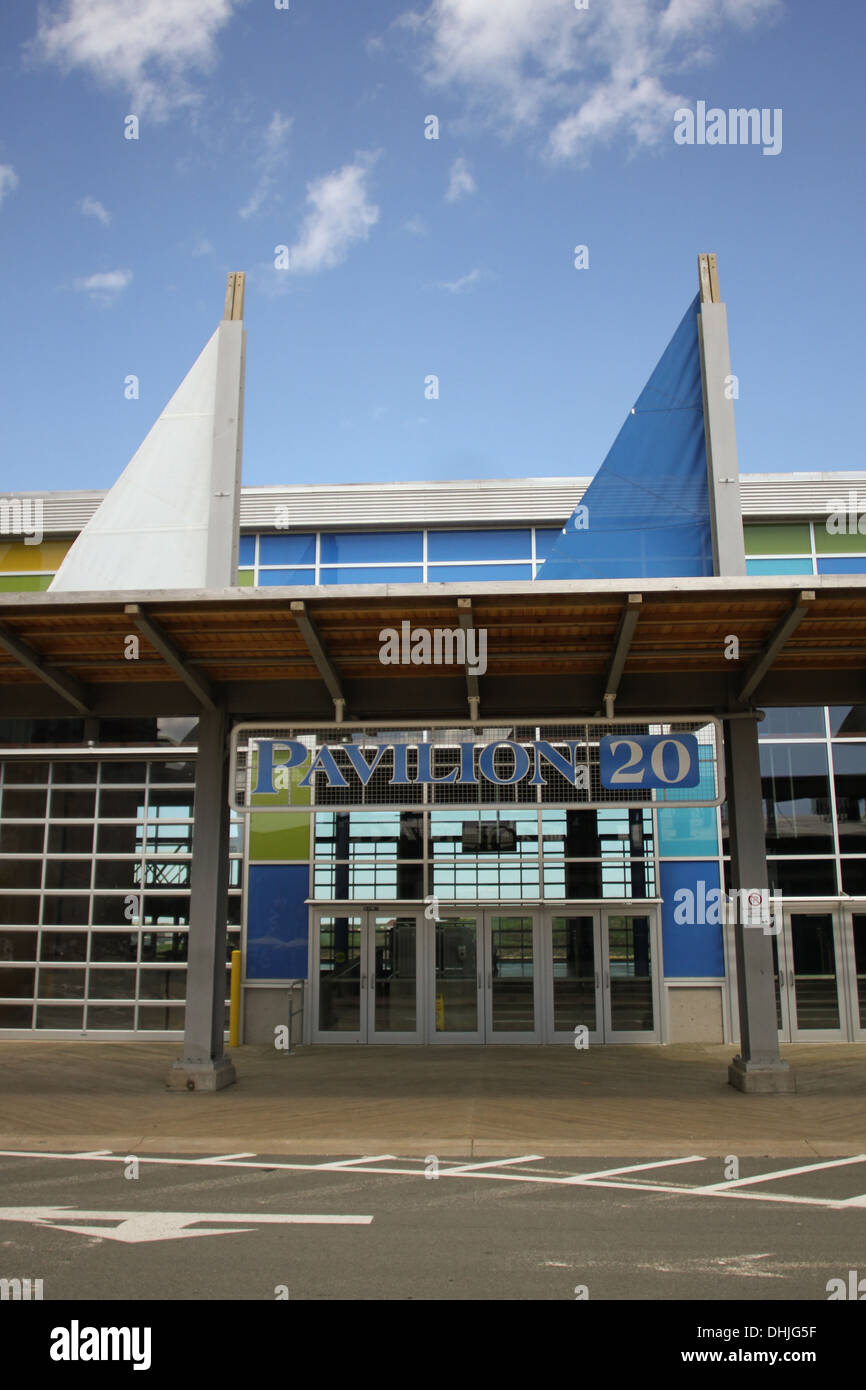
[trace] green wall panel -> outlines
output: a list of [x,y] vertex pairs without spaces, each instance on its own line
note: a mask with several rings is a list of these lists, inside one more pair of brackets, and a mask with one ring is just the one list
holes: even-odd
[[744,525],[745,551],[747,555],[809,555],[811,551],[810,531],[808,523],[778,525]]
[[284,813],[264,813],[251,815],[250,835],[250,861],[308,861],[310,841],[310,814],[305,812],[288,812]]

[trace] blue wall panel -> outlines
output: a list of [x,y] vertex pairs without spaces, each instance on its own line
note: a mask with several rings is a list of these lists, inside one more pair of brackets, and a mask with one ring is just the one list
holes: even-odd
[[249,866],[246,979],[299,979],[308,977],[308,910],[304,900],[308,897],[309,871],[307,864]]
[[666,978],[699,977],[724,978],[724,957],[721,925],[678,923],[674,921],[674,913],[678,907],[673,895],[680,889],[689,889],[695,896],[696,916],[701,895],[698,883],[703,881],[705,894],[720,887],[718,861],[688,862],[661,862],[660,867],[660,889],[663,900],[662,917],[664,972]]

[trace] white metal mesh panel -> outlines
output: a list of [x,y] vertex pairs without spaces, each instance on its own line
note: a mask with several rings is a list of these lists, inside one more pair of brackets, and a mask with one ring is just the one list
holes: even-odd
[[[715,718],[710,717],[664,721],[625,719],[453,728],[334,725],[240,724],[232,732],[232,808],[239,811],[386,808],[412,810],[458,807],[464,809],[542,805],[552,807],[593,809],[616,806],[715,806],[724,800],[721,726]],[[697,786],[658,789],[610,788],[601,786],[599,759],[600,739],[613,733],[623,736],[694,734],[698,744],[700,777]],[[273,759],[278,791],[260,796],[252,792],[257,767],[256,744],[260,741],[299,741],[310,750],[306,764],[285,772],[286,751],[275,746]],[[326,748],[348,786],[330,785],[326,771],[318,767],[303,787],[317,749]],[[573,767],[587,768],[586,785],[576,785],[537,747],[541,741]],[[479,764],[484,749],[488,769],[505,780],[526,766],[525,776],[510,784],[498,784],[484,776]],[[345,749],[354,744],[371,772],[365,785]],[[420,760],[428,758],[431,777],[451,781],[417,782]],[[509,744],[517,744],[525,753],[527,765]]]

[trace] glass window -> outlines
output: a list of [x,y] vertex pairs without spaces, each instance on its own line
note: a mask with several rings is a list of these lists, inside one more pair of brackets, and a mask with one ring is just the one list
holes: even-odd
[[40,946],[40,960],[52,962],[57,961],[85,961],[87,950],[87,932],[59,932],[43,931]]
[[833,849],[833,832],[827,751],[825,744],[794,744],[778,745],[765,743],[760,746],[760,754],[767,851],[794,854],[820,853]]
[[838,827],[840,848],[843,852],[866,853],[866,743],[834,741],[833,746],[833,757]]
[[50,859],[46,861],[45,884],[46,888],[56,889],[60,888],[87,889],[91,886],[92,859],[81,859]]
[[149,772],[149,780],[152,785],[156,783],[170,783],[185,784],[194,783],[196,766],[194,758],[181,761],[151,762]]
[[135,1007],[104,1005],[92,1005],[87,1007],[87,1019],[86,1026],[88,1030],[100,1030],[129,1031],[134,1028]]
[[[259,540],[259,566],[279,565],[283,566],[316,565],[316,541],[315,534],[306,534],[289,532],[280,534],[261,534]],[[252,563],[252,556],[246,563]]]
[[148,799],[148,819],[180,820],[193,818],[194,810],[194,796],[192,787],[189,791],[151,788]]
[[29,931],[15,931],[1,930],[0,935],[0,962],[17,961],[35,961],[37,933]]
[[[767,858],[769,888],[791,897],[836,896],[838,891],[835,859],[799,859],[795,858],[779,859]],[[730,861],[725,860],[724,871],[726,890],[730,891],[732,887]]]
[[403,562],[415,562],[420,564],[423,558],[423,537],[421,531],[372,533],[368,532],[321,534],[321,563],[348,565],[366,563],[377,564]]
[[75,895],[67,894],[55,896],[46,893],[43,902],[43,925],[74,926],[88,924],[89,900],[86,895]]
[[51,792],[51,818],[63,818],[80,819],[93,818],[95,811],[95,790],[68,791],[56,789]]
[[164,969],[157,967],[141,968],[139,979],[139,995],[141,999],[185,999],[186,991],[186,971],[181,968]]
[[768,575],[800,575],[813,574],[813,567],[811,559],[746,559],[746,573],[753,576]]
[[91,968],[89,976],[88,997],[99,999],[135,999],[136,970]]
[[771,707],[765,709],[765,719],[757,724],[760,738],[781,737],[790,738],[825,737],[824,712],[822,707]]
[[90,957],[93,962],[135,962],[137,955],[139,936],[137,932],[93,932],[90,938]]
[[41,884],[42,859],[24,859],[16,858],[0,859],[0,888],[38,888]]
[[67,1005],[39,1004],[36,1013],[36,1028],[41,1029],[70,1029],[81,1030],[83,1026],[83,1005]]
[[94,888],[119,888],[128,887],[130,891],[140,882],[140,862],[135,860],[115,860],[105,859],[96,861]]
[[254,565],[255,559],[255,545],[256,539],[255,535],[242,535],[239,539],[239,543],[238,562],[239,566]]
[[185,1011],[183,1006],[160,1007],[150,1005],[138,1007],[138,1030],[183,1031]]
[[432,564],[426,573],[431,584],[456,584],[461,580],[466,580],[468,584],[487,584],[487,582],[499,582],[504,585],[506,581],[523,580],[532,580],[532,564]]
[[454,565],[431,565],[428,570],[429,582],[486,582],[527,581],[533,579],[532,566],[519,564],[494,564],[480,565],[456,564]]
[[22,1005],[8,1005],[0,1005],[0,1027],[7,1028],[31,1028],[32,1012],[32,1004]]
[[316,585],[315,568],[308,569],[285,569],[259,570],[258,582],[259,586],[270,587],[276,587],[296,585]]
[[85,998],[85,969],[63,969],[47,968],[43,966],[39,971],[39,996],[43,998],[68,998],[72,999]]
[[[846,557],[818,558],[818,573],[832,575],[853,575],[866,573],[866,556],[850,556]],[[866,537],[860,542],[866,545]]]
[[91,854],[93,847],[93,824],[55,823],[48,828],[48,852],[56,854]]
[[43,849],[44,833],[44,826],[37,823],[24,824],[0,823],[0,854],[41,854]]
[[14,999],[32,997],[34,991],[35,969],[31,967],[14,967],[0,966],[0,997],[6,997]]
[[101,823],[97,827],[97,852],[101,854],[133,854],[141,852],[143,831],[141,824],[131,823],[116,825]]
[[562,533],[560,528],[549,530],[536,528],[535,536],[536,552],[537,559],[542,561],[548,557]]
[[182,963],[187,961],[188,935],[187,931],[163,932],[145,932],[141,936],[141,958],[142,962],[165,963]]
[[47,793],[44,789],[38,790],[14,790],[7,787],[3,792],[3,819],[35,818],[40,819],[45,819]]
[[794,555],[811,553],[810,524],[806,523],[757,525],[745,524],[744,529],[745,551],[747,555],[774,555],[781,554]]
[[531,559],[531,530],[486,529],[482,530],[433,530],[428,532],[428,561],[433,562]]
[[372,566],[368,568],[355,568],[347,567],[324,569],[320,570],[320,584],[325,585],[348,584],[420,583],[424,580],[422,567],[404,566]]
[[842,890],[851,897],[866,897],[866,859],[858,858],[842,857],[841,864]]
[[0,898],[0,925],[26,925],[37,924],[39,920],[39,910],[40,900],[38,895],[2,894]]
[[47,762],[31,762],[15,759],[11,759],[4,764],[4,780],[6,786],[18,785],[47,784],[50,764]]
[[94,784],[97,779],[97,764],[94,760],[86,762],[57,762],[53,763],[52,779],[55,784]]
[[[818,554],[829,554],[866,553],[866,533],[859,528],[854,515],[846,508],[844,515],[845,530],[828,530],[826,525],[816,521],[814,525],[815,547]],[[860,517],[859,526],[865,525]]]
[[866,735],[866,705],[855,706],[845,705],[832,707],[828,709],[831,736],[851,737],[855,735],[859,737]]
[[108,819],[144,819],[144,790],[119,790],[102,788],[100,792],[100,817]]
[[101,765],[100,779],[102,783],[113,783],[144,784],[148,764],[144,761],[117,762],[111,761],[103,761]]

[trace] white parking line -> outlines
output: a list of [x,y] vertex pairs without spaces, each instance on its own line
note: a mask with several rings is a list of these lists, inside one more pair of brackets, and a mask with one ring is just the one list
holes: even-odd
[[218,1155],[194,1160],[197,1166],[219,1165],[232,1162],[234,1160],[251,1158],[256,1157],[254,1153],[249,1151],[239,1153]]
[[[649,1192],[659,1195],[733,1199],[835,1209],[866,1208],[866,1194],[838,1199],[740,1190],[743,1186],[810,1172],[848,1166],[866,1161],[866,1155],[833,1160],[755,1175],[749,1178],[702,1186],[689,1186],[631,1179],[627,1175],[670,1166],[709,1161],[705,1156],[698,1155],[648,1162],[610,1169],[560,1176],[552,1173],[506,1172],[501,1169],[512,1164],[540,1160],[540,1154],[441,1168],[436,1176],[481,1181],[612,1189],[619,1191]],[[394,1175],[426,1178],[429,1174],[421,1158],[399,1160],[392,1155],[366,1156],[317,1164],[235,1157],[231,1155],[200,1159],[140,1155],[139,1163],[176,1167],[208,1165],[215,1168],[248,1169],[309,1173],[322,1172],[354,1172],[377,1176]],[[0,1151],[0,1157],[119,1163],[127,1162],[125,1156],[105,1151],[75,1154],[39,1151]],[[374,1167],[369,1165],[384,1162],[389,1165]]]
[[532,1154],[514,1158],[494,1160],[483,1162],[466,1164],[438,1169],[439,1176],[465,1173],[472,1173],[479,1170],[500,1168],[500,1167],[534,1161],[543,1160],[543,1155]]
[[775,1171],[705,1186],[697,1190],[706,1193],[711,1193],[737,1187],[770,1181],[831,1168],[866,1162],[866,1154],[853,1157],[832,1160]]
[[702,1156],[692,1155],[684,1158],[676,1158],[616,1168],[583,1174],[577,1174],[562,1180],[566,1184],[579,1184],[634,1172],[646,1171],[656,1168],[708,1161]]

